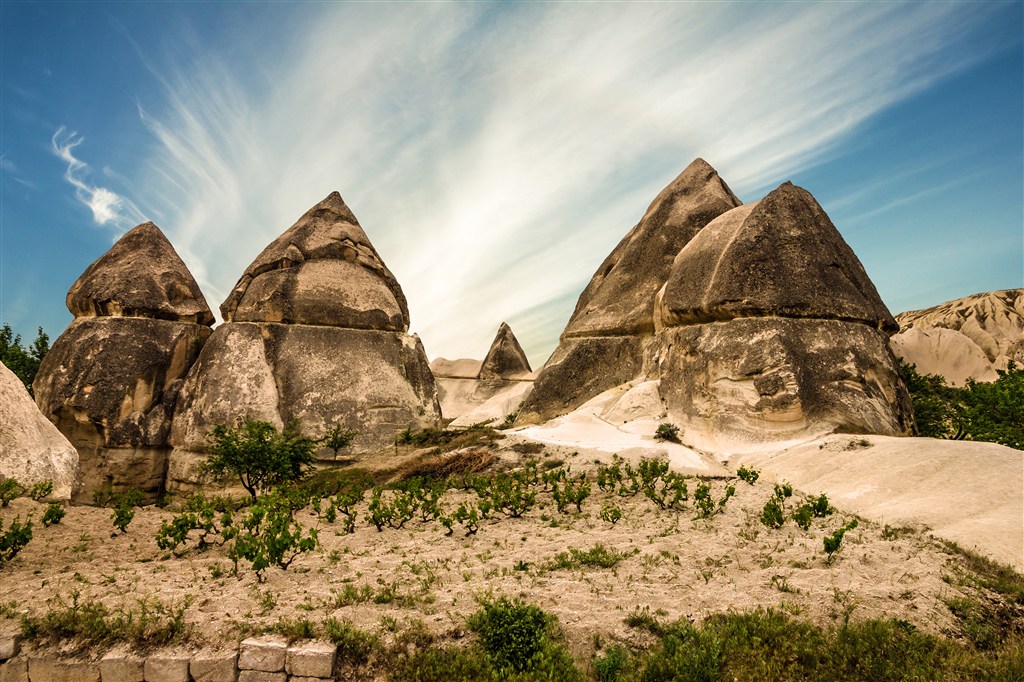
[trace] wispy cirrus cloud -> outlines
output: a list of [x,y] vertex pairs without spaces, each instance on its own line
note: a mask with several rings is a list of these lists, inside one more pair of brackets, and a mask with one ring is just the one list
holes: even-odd
[[116,228],[119,233],[145,220],[144,216],[132,201],[106,187],[90,185],[86,180],[89,170],[88,165],[74,155],[74,149],[84,142],[84,138],[76,133],[60,126],[51,139],[52,151],[67,164],[63,178],[74,188],[76,198],[91,210],[94,221],[100,225],[110,225]]
[[[741,195],[777,184],[795,172],[836,156],[852,133],[872,117],[1001,48],[992,41],[983,49],[961,50],[995,6],[955,4],[711,4],[377,5],[347,4],[317,6],[274,45],[244,52],[196,47],[183,63],[155,70],[164,84],[165,100],[139,104],[155,144],[132,177],[141,178],[136,198],[167,232],[212,301],[219,302],[254,256],[311,205],[338,188],[408,294],[413,322],[431,356],[482,356],[499,322],[509,320],[535,364],[545,360],[587,279],[660,190],[696,155],[705,157]],[[83,183],[75,187],[97,216],[110,219],[127,205]],[[79,175],[70,152],[81,140],[66,140],[69,182]]]

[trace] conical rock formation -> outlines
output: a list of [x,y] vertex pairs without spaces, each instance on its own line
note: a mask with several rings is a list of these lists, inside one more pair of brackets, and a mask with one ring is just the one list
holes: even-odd
[[312,208],[261,253],[247,269],[221,308],[226,323],[217,328],[185,383],[175,416],[171,439],[174,449],[169,466],[169,487],[180,491],[203,483],[197,466],[206,458],[209,434],[215,424],[236,425],[248,417],[270,422],[280,427],[296,419],[301,433],[318,439],[336,425],[357,431],[353,452],[367,452],[389,445],[401,430],[434,425],[440,416],[434,381],[420,339],[407,334],[408,312],[404,294],[337,191]]
[[889,340],[895,354],[908,364],[914,364],[921,373],[943,375],[950,384],[960,386],[970,379],[993,382],[998,376],[997,371],[1006,369],[1010,361],[1024,367],[1024,289],[1008,289],[969,296],[926,309],[906,312],[896,316],[901,331]]
[[659,294],[660,348],[656,357],[661,395],[670,416],[687,429],[690,440],[713,448],[734,441],[780,440],[839,431],[893,435],[909,433],[913,430],[909,399],[886,341],[896,325],[855,255],[811,195],[787,182],[757,203],[737,208],[712,221],[678,254],[665,287]]
[[483,362],[466,359],[451,361],[441,358],[435,359],[430,366],[435,378],[442,415],[447,419],[453,419],[450,426],[459,427],[486,422],[502,422],[510,415],[515,416],[524,400],[532,390],[534,378],[526,355],[508,324],[502,322]]
[[90,501],[94,491],[107,485],[117,489],[136,486],[153,499],[164,485],[170,424],[180,385],[208,336],[213,317],[192,275],[160,230],[151,223],[143,223],[124,235],[108,252],[95,261],[71,287],[66,303],[76,318],[59,337],[42,362],[33,386],[37,405],[78,450],[82,475],[82,486],[76,493],[76,501]]
[[508,324],[503,321],[482,364],[479,375],[480,380],[503,380],[529,375],[532,371],[525,353]]
[[79,478],[79,455],[74,446],[39,411],[22,383],[12,371],[0,362],[0,478],[14,478],[23,485],[29,486],[48,480],[53,482],[52,498],[66,501],[70,498]]
[[534,390],[526,402],[519,418],[524,423],[540,422],[571,411],[605,390],[638,377],[644,373],[644,359],[655,332],[654,296],[666,282],[676,254],[708,223],[741,203],[713,168],[699,157],[656,197],[640,221],[623,239],[601,265],[583,292],[554,352],[538,375]]

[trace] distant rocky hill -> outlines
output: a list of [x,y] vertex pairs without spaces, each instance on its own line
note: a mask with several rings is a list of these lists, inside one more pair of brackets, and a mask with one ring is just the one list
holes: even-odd
[[1007,289],[968,296],[925,309],[905,312],[895,316],[901,331],[890,339],[893,352],[908,364],[914,364],[921,373],[943,375],[951,385],[963,385],[968,378],[981,381],[994,381],[997,377],[996,370],[1005,369],[1011,360],[1024,367],[1024,289]]

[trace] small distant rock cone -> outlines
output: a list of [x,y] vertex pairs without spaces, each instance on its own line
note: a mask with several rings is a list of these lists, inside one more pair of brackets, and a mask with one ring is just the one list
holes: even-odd
[[221,308],[226,323],[217,328],[186,381],[175,416],[171,439],[174,449],[169,466],[169,488],[183,491],[203,483],[197,466],[205,459],[210,431],[216,424],[235,425],[247,418],[267,421],[280,427],[296,419],[303,435],[319,439],[337,425],[357,432],[353,452],[368,452],[390,445],[401,430],[435,425],[440,416],[435,384],[420,339],[407,334],[409,319],[405,296],[340,195],[335,191],[307,212],[269,246],[248,267]]
[[480,368],[479,379],[484,380],[499,380],[520,377],[530,374],[532,370],[526,355],[508,324],[503,321]]
[[68,293],[67,306],[76,317],[44,357],[33,386],[38,407],[78,450],[83,481],[74,501],[91,501],[93,491],[108,485],[117,490],[129,487],[141,488],[152,500],[163,487],[171,419],[181,383],[210,333],[213,316],[194,278],[159,228],[152,223],[144,223],[130,230],[105,254],[87,268]]
[[601,265],[583,292],[554,352],[538,375],[534,389],[519,415],[519,423],[536,423],[567,413],[604,391],[642,375],[646,347],[652,341],[655,330],[654,297],[666,282],[675,257],[708,223],[741,203],[714,169],[699,157],[656,197],[641,220],[623,239]]

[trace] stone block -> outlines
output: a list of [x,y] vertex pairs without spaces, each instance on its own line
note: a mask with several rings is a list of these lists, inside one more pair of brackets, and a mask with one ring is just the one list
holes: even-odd
[[101,675],[98,663],[58,659],[54,657],[30,657],[28,661],[28,674],[30,682],[101,682]]
[[12,658],[3,663],[0,663],[0,682],[29,682],[28,671],[28,664],[26,658]]
[[329,678],[333,676],[337,647],[331,643],[316,641],[301,642],[288,649],[286,659],[286,671],[289,675],[296,676]]
[[238,659],[238,650],[218,652],[201,652],[194,655],[190,663],[190,673],[195,682],[233,682],[237,679],[238,673],[237,663]]
[[309,677],[291,676],[288,678],[289,682],[332,682],[335,678]]
[[189,657],[185,654],[159,654],[150,657],[146,660],[144,669],[146,682],[189,682]]
[[244,640],[240,645],[238,663],[238,669],[266,672],[284,672],[287,644],[280,638],[258,637]]
[[13,658],[19,653],[22,639],[21,633],[0,636],[0,662]]
[[279,672],[273,672],[249,670],[240,670],[238,678],[238,682],[287,682],[288,678],[287,674],[283,671]]
[[99,663],[100,671],[103,682],[141,682],[145,681],[144,668],[144,660],[138,657],[122,651],[111,651],[102,657]]

